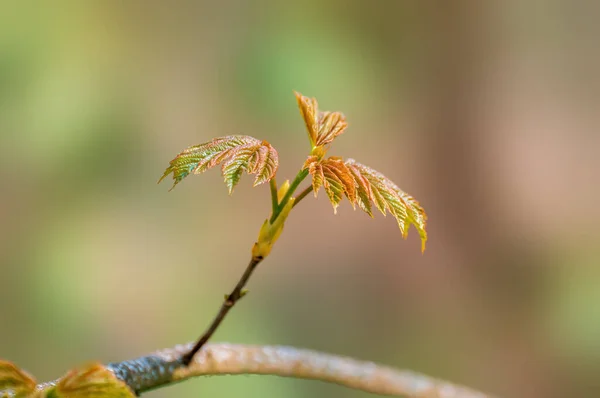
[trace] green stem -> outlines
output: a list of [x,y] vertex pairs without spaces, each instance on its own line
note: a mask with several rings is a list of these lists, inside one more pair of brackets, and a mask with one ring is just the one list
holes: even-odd
[[274,176],[269,182],[270,183],[270,187],[272,204],[272,212],[275,213],[279,205],[278,200],[278,191],[277,184]]
[[292,208],[296,206],[300,201],[310,193],[314,190],[313,189],[312,185],[310,185],[307,187],[296,197],[293,205]]
[[299,171],[292,183],[291,183],[289,188],[277,207],[276,211],[274,211],[270,221],[271,225],[275,221],[284,207],[286,203],[290,200],[294,192],[303,180],[307,177],[309,173],[308,169],[304,169]]

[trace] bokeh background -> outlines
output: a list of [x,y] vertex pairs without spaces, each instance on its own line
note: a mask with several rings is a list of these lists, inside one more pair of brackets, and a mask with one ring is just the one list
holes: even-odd
[[[599,206],[600,94],[599,3],[590,1],[317,1],[54,1],[3,1],[0,7],[0,357],[14,361],[42,380],[54,379],[70,368],[90,360],[118,361],[194,339],[202,332],[246,265],[257,231],[270,210],[268,187],[253,188],[246,177],[230,197],[217,170],[189,178],[169,194],[169,183],[155,185],[170,159],[182,149],[220,135],[244,133],[269,140],[280,152],[279,181],[293,177],[310,149],[292,90],[318,98],[323,109],[344,111],[351,126],[336,142],[331,154],[353,157],[383,172],[422,203],[429,215],[429,245],[423,256],[414,230],[404,242],[393,219],[376,215],[373,220],[344,202],[335,216],[325,196],[303,202],[291,215],[281,240],[250,282],[250,294],[231,314],[213,340],[257,344],[285,344],[337,353],[418,371],[507,397],[600,397],[600,259]],[[317,382],[256,376],[201,378],[151,393],[147,397],[194,396],[243,397],[368,397],[363,393]]]

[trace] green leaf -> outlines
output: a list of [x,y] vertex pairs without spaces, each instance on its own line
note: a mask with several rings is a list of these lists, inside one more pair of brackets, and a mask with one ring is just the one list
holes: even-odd
[[172,189],[182,180],[190,174],[199,174],[222,163],[222,173],[230,194],[239,181],[243,173],[255,174],[254,186],[267,182],[275,176],[278,166],[278,155],[276,150],[267,142],[248,136],[235,135],[216,138],[206,143],[190,147],[177,155],[171,162],[158,182],[160,182],[171,173],[174,181]]

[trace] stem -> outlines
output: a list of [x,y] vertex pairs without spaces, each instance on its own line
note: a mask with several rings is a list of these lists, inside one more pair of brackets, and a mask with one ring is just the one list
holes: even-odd
[[[219,311],[208,328],[189,352],[182,357],[182,362],[185,366],[189,365],[195,355],[213,335],[224,319],[227,314],[237,301],[242,298],[244,294],[243,289],[257,265],[261,262],[263,258],[254,258],[253,256],[244,273],[231,293],[224,300]],[[306,169],[299,171],[280,203],[277,200],[277,187],[274,179],[270,180],[271,196],[273,209],[273,213],[270,222],[274,222],[299,185],[308,175],[309,171]],[[300,199],[308,194],[303,192]]]
[[278,200],[278,191],[277,184],[274,176],[269,182],[270,186],[271,195],[272,207],[272,212],[274,213],[277,209],[279,205]]
[[233,290],[225,299],[218,313],[212,322],[209,327],[199,339],[190,351],[182,357],[182,361],[185,366],[188,366],[194,356],[211,337],[222,322],[227,314],[237,301],[243,297],[244,293],[242,290],[246,284],[256,267],[263,259],[258,259],[252,258],[244,273]]
[[308,169],[304,169],[299,171],[286,193],[279,204],[278,208],[274,211],[269,223],[273,223],[276,219],[285,205],[290,199],[297,188],[303,180],[307,177],[309,173]]
[[310,185],[304,189],[296,198],[292,207],[292,208],[296,206],[299,202],[311,192],[313,191],[313,189],[312,185]]

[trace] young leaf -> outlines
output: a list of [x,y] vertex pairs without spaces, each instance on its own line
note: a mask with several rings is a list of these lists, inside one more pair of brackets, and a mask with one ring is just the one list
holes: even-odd
[[406,238],[410,225],[414,224],[421,238],[422,246],[424,252],[427,239],[426,224],[427,217],[425,211],[415,199],[404,192],[385,176],[375,170],[352,159],[348,159],[345,163],[349,170],[356,184],[357,190],[357,201],[360,207],[367,213],[372,216],[370,201],[385,215],[387,210],[395,217],[404,238]]
[[335,213],[338,206],[345,194],[354,207],[356,200],[356,184],[349,169],[341,158],[335,157],[319,160],[318,156],[309,156],[303,168],[308,170],[312,177],[313,190],[316,198],[319,189],[323,185],[328,197],[334,208]]
[[343,133],[347,127],[347,123],[344,115],[339,112],[319,112],[319,131],[316,142],[317,146],[324,146],[332,142],[335,138]]
[[319,128],[318,127],[318,104],[316,98],[308,98],[297,92],[294,92],[297,100],[299,109],[302,116],[305,122],[310,142],[312,147],[316,146],[317,137]]
[[114,373],[109,370],[101,364],[92,364],[83,368],[72,370],[60,379],[56,385],[54,395],[59,398],[107,398],[111,397],[120,398],[131,398],[135,397],[135,393],[121,380],[116,377]]
[[244,172],[256,175],[254,186],[267,182],[274,177],[278,167],[278,153],[269,143],[249,136],[235,135],[216,138],[209,142],[187,148],[173,159],[158,182],[160,182],[172,172],[174,182],[171,190],[183,179],[191,173],[199,174],[222,163],[222,173],[230,194]]
[[12,390],[14,397],[21,397],[23,398],[32,396],[36,389],[36,380],[26,372],[16,366],[11,362],[0,360],[0,391],[5,390]]
[[343,133],[347,126],[345,116],[339,112],[319,112],[316,98],[308,98],[297,92],[295,92],[296,97],[301,114],[305,122],[310,140],[313,150],[317,148],[323,148],[334,140],[338,136]]

